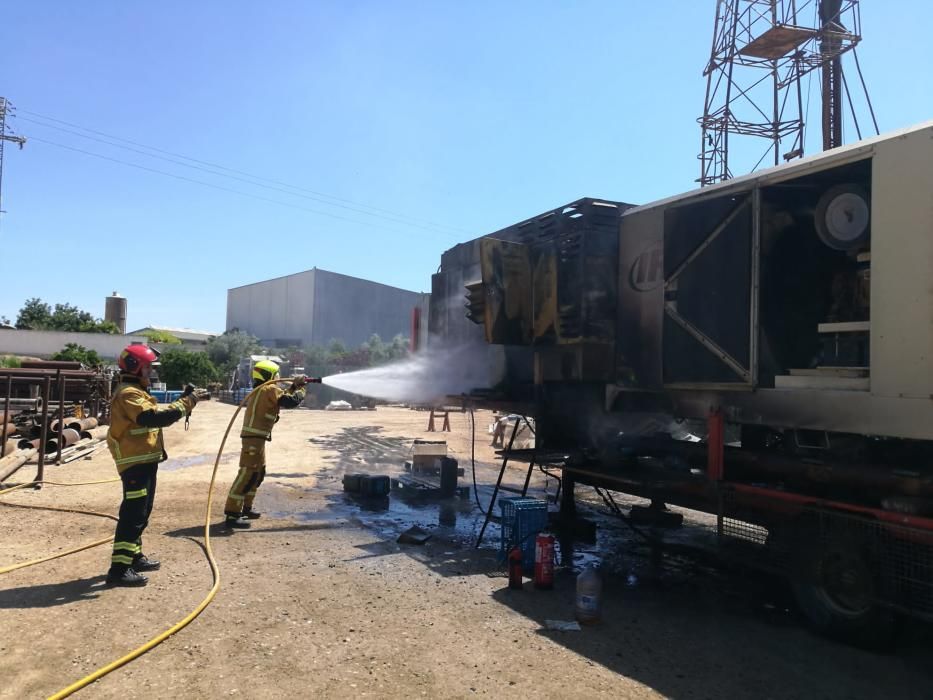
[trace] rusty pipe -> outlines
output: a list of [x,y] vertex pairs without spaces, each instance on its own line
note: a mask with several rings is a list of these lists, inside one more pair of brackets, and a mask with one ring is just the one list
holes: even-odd
[[[7,377],[4,400],[2,420],[5,423],[10,420],[10,406],[12,386],[12,378]],[[7,454],[5,447],[6,443],[2,443],[0,446],[4,448],[2,454],[0,454],[0,459]]]
[[102,440],[106,439],[109,430],[108,426],[102,426],[86,431],[81,431],[81,438],[89,438],[95,440]]
[[[896,466],[848,462],[814,462],[776,453],[751,451],[740,448],[725,448],[725,479],[743,481],[779,481],[806,490],[824,488],[829,485],[857,490],[865,494],[898,495],[933,497],[933,471],[921,470],[916,473]],[[692,466],[705,470],[707,457],[705,444],[666,440],[657,441],[647,438],[639,443],[642,453],[657,456],[676,454],[682,457]]]
[[36,451],[32,449],[15,452],[0,460],[0,484],[7,479],[25,464],[25,463],[36,455]]
[[83,368],[80,362],[76,361],[46,360],[33,361],[25,360],[21,362],[21,369],[47,369],[51,370],[60,369],[82,370]]
[[48,439],[45,444],[45,453],[59,452],[60,447],[63,449],[78,442],[80,438],[79,431],[67,428],[62,431],[60,442],[58,437]]
[[66,424],[68,428],[78,431],[88,431],[98,427],[98,419],[91,417],[87,418],[72,420]]
[[21,412],[25,410],[30,411],[39,411],[42,407],[42,398],[10,398],[9,402],[10,410],[9,414],[11,417],[13,412]]

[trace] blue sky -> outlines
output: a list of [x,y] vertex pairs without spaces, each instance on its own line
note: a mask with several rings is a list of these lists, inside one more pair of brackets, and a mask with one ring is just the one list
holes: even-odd
[[[143,3],[56,1],[7,3],[0,32],[1,92],[17,109],[12,128],[31,139],[24,150],[6,150],[0,242],[0,315],[13,319],[26,297],[72,303],[102,317],[105,297],[115,289],[128,298],[128,329],[154,324],[223,331],[227,288],[317,267],[425,292],[444,249],[586,195],[642,203],[692,189],[698,173],[699,126],[715,7],[715,0],[537,2],[287,1],[259,3],[240,0]],[[898,3],[863,2],[860,58],[882,132],[933,118],[933,57],[926,33],[933,24],[933,4],[908,0]],[[62,129],[104,140],[117,137],[264,178],[242,182],[181,165],[206,166],[162,153],[171,162],[81,137]]]

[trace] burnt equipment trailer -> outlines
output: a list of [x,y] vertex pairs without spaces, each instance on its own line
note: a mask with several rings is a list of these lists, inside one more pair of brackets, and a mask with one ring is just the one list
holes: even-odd
[[586,198],[446,251],[431,285],[430,343],[460,346],[474,342],[493,370],[489,386],[477,387],[473,401],[535,416],[538,450],[565,455],[564,481],[590,484],[715,514],[722,545],[790,580],[802,610],[820,631],[867,643],[882,639],[898,613],[933,621],[933,122],[646,205]]

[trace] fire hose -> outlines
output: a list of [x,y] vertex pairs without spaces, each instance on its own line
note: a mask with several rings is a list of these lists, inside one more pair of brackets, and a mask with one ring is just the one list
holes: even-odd
[[[180,621],[127,654],[102,667],[51,696],[49,700],[55,700],[67,697],[115,670],[134,660],[155,647],[191,623],[212,602],[220,587],[220,571],[213,554],[210,538],[210,514],[216,477],[225,444],[235,419],[250,397],[256,390],[268,384],[293,382],[298,378],[272,379],[255,388],[239,403],[228,424],[218,449],[211,476],[205,510],[204,531],[204,548],[213,577],[213,585],[206,596],[193,611]],[[102,545],[112,541],[112,536],[61,553],[34,560],[0,568],[0,574],[35,565]],[[74,486],[110,483],[120,479],[105,480],[68,484],[46,481],[25,483],[0,491],[0,496],[19,489],[42,484]],[[118,520],[111,514],[73,509],[15,504],[4,504],[22,507],[86,514]],[[307,380],[320,382],[320,378]]]

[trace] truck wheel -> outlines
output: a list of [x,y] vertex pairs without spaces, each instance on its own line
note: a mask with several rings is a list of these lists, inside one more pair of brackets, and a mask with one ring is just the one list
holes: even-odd
[[895,638],[895,616],[876,604],[877,572],[873,571],[867,547],[841,539],[831,539],[824,543],[818,543],[804,551],[798,576],[791,582],[797,602],[813,629],[819,633],[834,639],[865,648],[884,649],[892,646]]

